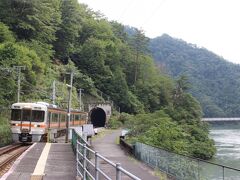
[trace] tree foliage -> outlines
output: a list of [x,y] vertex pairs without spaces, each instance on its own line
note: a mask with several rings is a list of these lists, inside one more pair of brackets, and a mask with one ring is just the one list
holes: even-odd
[[0,43],[9,42],[14,42],[15,40],[15,39],[12,32],[9,30],[8,26],[7,26],[1,22],[0,23]]
[[[21,101],[45,101],[50,102],[54,99],[51,94],[53,81],[55,81],[56,93],[55,103],[65,109],[68,95],[66,84],[70,82],[69,73],[74,72],[72,107],[79,108],[78,95],[78,89],[83,88],[87,96],[100,100],[104,100],[100,94],[107,94],[108,98],[123,111],[136,115],[136,119],[131,117],[130,123],[132,138],[174,151],[193,155],[197,157],[210,158],[214,152],[213,145],[207,136],[208,132],[207,128],[200,123],[201,109],[197,101],[189,94],[185,92],[188,86],[187,79],[183,77],[176,81],[157,68],[148,52],[148,40],[143,31],[135,28],[131,29],[131,34],[127,33],[124,26],[116,22],[109,22],[102,14],[93,11],[85,5],[79,4],[77,0],[5,0],[1,0],[0,9],[0,65],[2,69],[0,75],[4,78],[0,79],[0,102],[3,106],[7,106],[16,101],[17,77],[14,66],[25,66],[21,73]],[[197,147],[203,145],[208,149],[210,153],[195,148],[193,153],[192,143]],[[123,122],[130,117],[127,115],[121,118]],[[121,124],[117,122],[115,126]],[[4,71],[8,69],[12,71]]]
[[203,109],[204,116],[209,117],[238,117],[240,113],[239,103],[240,99],[240,84],[239,75],[240,69],[239,65],[228,62],[222,58],[204,48],[197,47],[196,45],[190,44],[178,39],[173,38],[165,34],[163,36],[152,39],[149,46],[156,63],[170,75],[176,78],[181,75],[185,75],[188,77],[191,84],[189,91],[200,103]]

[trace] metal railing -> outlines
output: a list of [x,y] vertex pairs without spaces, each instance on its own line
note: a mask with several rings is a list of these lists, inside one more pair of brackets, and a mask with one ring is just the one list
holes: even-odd
[[[89,144],[84,137],[80,136],[74,129],[73,132],[73,138],[72,144],[73,142],[73,148],[75,149],[76,155],[77,176],[79,176],[84,180],[89,179],[96,180],[103,179],[100,177],[104,177],[105,179],[112,180],[112,179],[121,180],[123,176],[126,176],[134,180],[142,180],[123,168],[120,163],[114,163],[97,152],[91,149]],[[107,165],[109,165],[113,168],[110,174],[108,171],[108,173],[104,172],[102,165],[101,167],[102,164]]]

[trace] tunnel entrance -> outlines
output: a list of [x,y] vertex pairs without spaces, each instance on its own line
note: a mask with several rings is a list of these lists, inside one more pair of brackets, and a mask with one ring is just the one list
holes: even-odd
[[106,119],[106,115],[105,111],[101,108],[95,107],[97,108],[92,109],[90,112],[90,117],[91,123],[92,123],[94,127],[105,127]]

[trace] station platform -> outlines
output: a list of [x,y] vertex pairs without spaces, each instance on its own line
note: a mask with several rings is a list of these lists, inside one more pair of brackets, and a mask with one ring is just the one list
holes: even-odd
[[74,154],[70,143],[34,143],[31,147],[20,156],[8,172],[3,176],[2,176],[1,180],[59,180],[76,180],[76,163]]

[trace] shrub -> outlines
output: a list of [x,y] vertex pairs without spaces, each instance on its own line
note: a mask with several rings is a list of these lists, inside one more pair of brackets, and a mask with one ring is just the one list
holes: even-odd
[[123,124],[122,123],[119,119],[120,118],[116,116],[112,116],[109,121],[108,123],[108,127],[114,129],[116,129],[122,127]]
[[0,147],[4,145],[9,144],[12,140],[11,134],[10,125],[7,119],[7,118],[0,117],[0,141],[1,139],[0,143]]

